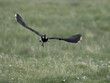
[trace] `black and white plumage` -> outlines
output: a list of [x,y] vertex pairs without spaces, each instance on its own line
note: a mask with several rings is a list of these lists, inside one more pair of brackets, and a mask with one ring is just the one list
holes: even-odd
[[42,45],[43,46],[45,45],[43,44],[49,40],[47,39],[52,39],[63,40],[67,42],[74,43],[78,43],[82,38],[81,34],[72,35],[72,36],[66,38],[56,37],[49,37],[44,34],[44,35],[41,34],[37,31],[33,29],[26,25],[22,18],[19,14],[15,14],[15,17],[18,23],[22,25],[24,27],[35,33],[41,37],[41,40],[39,41],[43,42]]

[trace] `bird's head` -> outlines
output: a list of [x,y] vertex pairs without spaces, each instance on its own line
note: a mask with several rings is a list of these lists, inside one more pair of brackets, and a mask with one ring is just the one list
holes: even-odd
[[48,37],[44,34],[45,35],[42,35],[41,39],[43,42],[47,42],[48,41]]

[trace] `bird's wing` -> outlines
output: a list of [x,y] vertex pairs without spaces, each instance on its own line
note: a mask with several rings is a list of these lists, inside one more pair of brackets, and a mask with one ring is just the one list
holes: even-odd
[[48,39],[55,39],[62,40],[72,43],[78,43],[82,38],[81,34],[75,34],[77,35],[73,35],[71,36],[66,38],[54,37],[48,37]]
[[57,37],[48,37],[48,39],[54,39],[63,40],[65,38]]
[[41,34],[37,31],[27,26],[20,15],[19,14],[15,14],[15,17],[18,23],[22,25],[24,27],[30,30],[35,33],[41,37],[43,35]]

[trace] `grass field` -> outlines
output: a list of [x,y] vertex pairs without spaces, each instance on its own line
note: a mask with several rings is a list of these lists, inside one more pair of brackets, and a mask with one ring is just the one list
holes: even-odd
[[[110,0],[0,0],[0,83],[110,83]],[[46,43],[44,48],[42,47],[38,36],[30,31],[24,28],[19,24],[15,21],[14,14],[17,13],[21,15],[26,23],[28,25],[34,29],[46,34],[50,36],[65,37],[67,37],[78,33],[82,34],[83,39],[80,43],[76,44],[68,43],[63,41],[53,40],[49,41],[51,42]]]

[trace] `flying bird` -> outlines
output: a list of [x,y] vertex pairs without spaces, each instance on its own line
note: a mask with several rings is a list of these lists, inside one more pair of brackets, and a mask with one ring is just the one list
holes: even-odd
[[26,25],[22,18],[19,14],[15,14],[15,18],[19,24],[20,24],[24,27],[35,33],[39,36],[40,36],[40,42],[42,42],[42,46],[44,47],[44,43],[48,42],[48,40],[52,39],[63,40],[67,42],[74,43],[78,43],[82,38],[81,34],[78,34],[70,36],[66,38],[56,37],[50,37],[45,34],[42,34],[35,30]]

